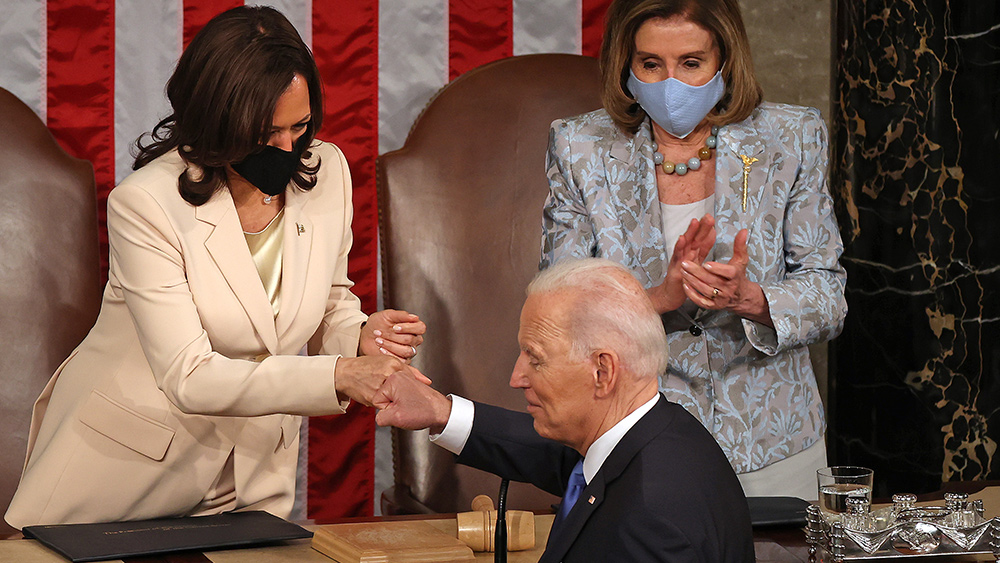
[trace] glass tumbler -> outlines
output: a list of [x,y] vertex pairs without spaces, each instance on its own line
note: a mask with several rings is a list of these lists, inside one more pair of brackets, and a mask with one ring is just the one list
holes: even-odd
[[870,508],[873,477],[873,471],[867,468],[855,466],[831,466],[817,470],[818,494],[820,508],[824,516],[830,521],[836,521],[840,519],[840,515],[846,512],[848,507],[847,498],[864,498]]

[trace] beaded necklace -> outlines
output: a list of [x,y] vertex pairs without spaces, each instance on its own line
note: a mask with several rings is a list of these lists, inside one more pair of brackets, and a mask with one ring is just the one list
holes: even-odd
[[681,176],[685,175],[690,170],[698,170],[701,165],[701,161],[712,158],[713,151],[717,145],[717,135],[719,131],[719,126],[712,126],[710,135],[705,139],[705,145],[699,149],[696,156],[691,158],[685,163],[676,163],[666,160],[663,154],[658,151],[658,144],[653,140],[653,148],[654,152],[653,156],[654,164],[659,165],[665,174],[671,174],[675,173]]

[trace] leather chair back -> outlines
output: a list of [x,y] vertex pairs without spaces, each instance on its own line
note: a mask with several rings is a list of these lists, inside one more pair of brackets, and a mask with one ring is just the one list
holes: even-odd
[[[525,288],[539,267],[542,207],[548,190],[544,164],[550,121],[600,108],[598,61],[577,55],[548,54],[512,57],[476,68],[441,89],[417,120],[402,148],[378,157],[377,168],[385,307],[414,311],[427,323],[428,333],[413,364],[429,376],[440,391],[523,411],[526,404],[522,392],[508,387],[509,377],[519,351],[516,337]],[[500,478],[455,464],[452,455],[427,441],[427,432],[394,431],[393,450],[395,486],[382,495],[383,513],[469,511],[472,498],[480,493],[496,497]],[[530,486],[511,483],[507,506],[518,509],[546,509],[559,500]]]
[[[0,505],[5,513],[23,469],[32,405],[53,372],[85,336],[95,322],[100,304],[100,269],[94,175],[91,163],[66,155],[34,112],[9,92],[0,88],[0,223],[0,347],[3,357],[0,361],[0,453]],[[0,538],[14,531],[0,520]]]

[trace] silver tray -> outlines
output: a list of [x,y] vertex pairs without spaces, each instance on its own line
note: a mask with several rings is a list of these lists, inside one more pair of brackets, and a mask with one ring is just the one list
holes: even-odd
[[827,563],[840,563],[854,561],[891,561],[900,560],[939,561],[1000,561],[1000,518],[986,519],[977,516],[972,520],[956,524],[944,518],[948,513],[943,507],[927,507],[915,510],[916,515],[904,522],[875,526],[863,531],[845,527],[843,523],[827,521],[815,504],[807,507],[806,541],[810,546],[811,559]]

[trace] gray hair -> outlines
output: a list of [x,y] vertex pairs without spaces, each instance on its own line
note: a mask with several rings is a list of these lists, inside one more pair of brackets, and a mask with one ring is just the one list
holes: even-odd
[[527,287],[528,296],[566,291],[573,291],[575,298],[569,308],[569,325],[567,329],[572,339],[572,352],[579,360],[600,349],[611,349],[618,353],[625,370],[638,378],[659,376],[665,373],[668,359],[668,344],[662,321],[641,285],[627,269],[612,261],[597,258],[563,260],[540,272]]

